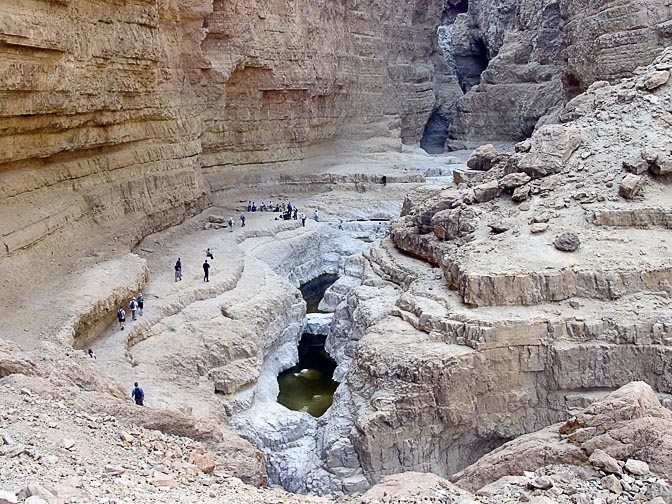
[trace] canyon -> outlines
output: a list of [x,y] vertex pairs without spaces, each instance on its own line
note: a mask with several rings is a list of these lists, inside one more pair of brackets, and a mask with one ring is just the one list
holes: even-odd
[[[0,231],[0,299],[5,313],[0,340],[0,462],[0,502],[389,502],[514,503],[672,502],[672,303],[672,160],[671,6],[662,1],[501,0],[325,1],[7,0],[0,5]],[[291,410],[279,403],[279,376],[299,363],[299,343],[303,333],[322,335],[337,387],[326,413]],[[301,287],[325,274],[337,277],[310,314]],[[146,311],[120,330],[115,312],[142,292]],[[280,212],[250,212],[250,202],[290,203],[308,218],[282,218]],[[147,393],[144,409],[132,404],[128,393],[136,380]],[[200,264],[212,249],[210,281],[204,283]],[[172,270],[177,257],[183,262],[183,280],[176,282]]]

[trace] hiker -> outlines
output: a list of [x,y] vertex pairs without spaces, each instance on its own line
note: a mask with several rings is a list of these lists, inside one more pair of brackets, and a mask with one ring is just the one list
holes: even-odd
[[249,212],[251,211],[252,203],[251,201],[248,201],[247,207],[247,211]]
[[293,220],[297,220],[298,212],[298,208],[295,207],[293,211]]
[[244,212],[240,214],[241,227],[245,227],[245,223],[246,217],[244,213]]
[[133,297],[130,302],[129,305],[130,310],[133,322],[134,321],[136,320],[137,304],[136,299]]
[[319,222],[319,216],[318,211],[316,208],[314,211],[314,220],[317,222]]
[[175,281],[176,283],[179,279],[181,282],[182,278],[182,265],[181,260],[179,257],[174,267],[175,273]]
[[205,282],[209,282],[209,273],[210,265],[206,259],[204,263],[203,264],[204,276],[204,280]]
[[266,210],[266,206],[263,200],[261,201],[259,208],[260,212],[265,212]]
[[292,206],[291,202],[288,202],[287,207],[288,212],[291,214],[292,212],[293,207]]
[[136,299],[138,307],[139,315],[143,317],[144,309],[144,299],[142,293],[139,293],[137,298]]
[[134,382],[134,388],[131,393],[131,397],[135,399],[135,404],[140,406],[144,406],[144,392],[142,388],[140,388],[138,382]]
[[256,213],[257,209],[255,202],[253,202],[252,204],[251,211]]
[[387,179],[386,175],[383,175],[381,179],[381,182],[383,186],[386,186],[387,182]]
[[122,306],[118,309],[117,316],[120,326],[120,330],[124,331],[124,327],[126,318],[126,313]]
[[230,215],[227,222],[231,232],[233,232],[234,220]]
[[339,222],[338,227],[339,230],[343,230],[343,220],[339,218]]
[[207,248],[205,255],[206,255],[206,258],[214,259],[214,257],[212,253],[210,248]]
[[96,355],[92,349],[90,347],[87,352],[90,358],[95,359],[93,360],[97,359]]
[[303,211],[300,216],[301,218],[303,228],[304,226],[305,228],[306,216],[304,212]]

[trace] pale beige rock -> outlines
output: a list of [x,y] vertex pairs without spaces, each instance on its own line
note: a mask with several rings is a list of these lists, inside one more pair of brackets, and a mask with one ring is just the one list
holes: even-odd
[[636,476],[644,476],[649,473],[649,467],[647,463],[639,460],[632,459],[628,459],[625,464],[625,470],[632,474]]
[[550,125],[540,128],[531,140],[531,148],[529,152],[523,155],[518,164],[519,170],[534,178],[542,177],[559,172],[572,154],[579,146],[582,141],[580,130],[575,127],[568,127],[560,125]]
[[619,479],[612,474],[606,476],[601,479],[601,483],[603,487],[611,492],[611,493],[618,494],[622,493],[623,489]]
[[670,71],[666,70],[652,72],[647,75],[642,85],[645,89],[649,90],[653,90],[667,83],[670,77]]
[[619,195],[626,199],[632,199],[636,197],[643,187],[646,179],[644,177],[637,175],[631,173],[625,176],[619,185]]

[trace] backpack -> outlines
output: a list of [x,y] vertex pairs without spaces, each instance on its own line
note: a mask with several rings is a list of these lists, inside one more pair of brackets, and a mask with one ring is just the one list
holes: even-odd
[[141,404],[144,402],[144,391],[140,388],[139,387],[134,389],[135,395],[135,399],[136,403]]
[[136,309],[136,302],[135,300],[131,300],[130,304],[129,305],[130,309],[132,310]]
[[117,316],[119,320],[124,320],[125,318],[125,314],[124,310],[120,308],[117,313]]

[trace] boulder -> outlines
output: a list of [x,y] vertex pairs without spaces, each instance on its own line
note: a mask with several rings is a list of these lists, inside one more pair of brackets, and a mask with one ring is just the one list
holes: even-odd
[[532,144],[531,150],[520,158],[518,168],[533,178],[544,177],[559,172],[575,150],[581,145],[582,139],[580,130],[574,127],[556,124],[544,126],[537,131],[530,140]]
[[638,476],[643,476],[648,474],[650,470],[649,469],[649,465],[645,462],[639,460],[633,459],[628,459],[625,464],[625,469],[631,474]]
[[660,70],[651,72],[647,75],[642,84],[642,88],[649,90],[653,90],[667,83],[670,77],[670,70]]
[[488,226],[494,234],[499,234],[503,233],[507,231],[511,228],[511,223],[504,221],[496,221],[496,222],[488,224]]
[[650,170],[653,174],[658,175],[667,175],[672,173],[672,155],[665,153],[659,153],[654,161],[650,164]]
[[640,156],[636,157],[629,159],[623,161],[623,168],[627,171],[636,175],[639,175],[645,172],[649,169],[649,165],[647,161]]
[[512,196],[512,200],[515,202],[521,202],[527,200],[529,196],[531,189],[530,185],[526,184],[515,189]]
[[601,478],[601,483],[604,488],[615,494],[619,494],[623,492],[623,488],[620,481],[617,477],[611,474]]
[[626,199],[633,199],[641,190],[645,182],[645,178],[642,176],[629,173],[622,180],[619,185],[619,189],[618,191],[620,196]]
[[568,252],[572,252],[578,249],[580,242],[579,236],[574,233],[568,232],[560,235],[555,239],[554,244],[555,248],[561,251]]
[[600,449],[596,449],[590,456],[589,461],[593,466],[608,473],[622,474],[622,469],[617,460],[604,451]]
[[478,203],[482,203],[490,201],[498,197],[499,195],[499,187],[497,181],[491,181],[474,187],[474,198]]
[[208,221],[211,223],[223,224],[226,223],[226,218],[223,216],[212,214],[208,216]]
[[453,171],[453,180],[456,185],[459,185],[463,183],[469,184],[478,182],[482,179],[484,175],[483,171],[464,169],[458,168]]
[[506,190],[513,190],[528,183],[531,179],[531,177],[524,173],[518,172],[509,174],[503,177],[498,181],[498,185],[501,189]]
[[530,227],[530,232],[533,234],[537,234],[545,232],[549,227],[549,225],[546,221],[541,223],[533,223]]
[[488,171],[501,160],[500,155],[492,144],[487,144],[477,148],[470,156],[467,162],[467,167],[472,170],[483,171]]

